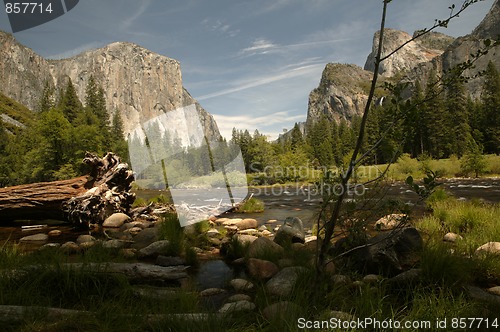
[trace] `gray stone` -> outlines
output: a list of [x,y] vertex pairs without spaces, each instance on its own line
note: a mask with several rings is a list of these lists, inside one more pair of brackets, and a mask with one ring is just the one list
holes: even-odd
[[248,271],[251,277],[259,280],[263,280],[268,279],[274,276],[280,270],[277,265],[269,261],[258,259],[252,258],[248,258],[247,265]]
[[230,281],[231,286],[238,292],[249,291],[253,289],[254,287],[253,283],[244,279],[241,279],[237,278],[239,279],[234,279]]
[[57,229],[55,229],[48,232],[49,237],[57,237],[61,235],[62,233],[62,231]]
[[49,236],[48,235],[43,233],[40,233],[38,234],[31,235],[23,237],[18,241],[25,243],[28,242],[44,242],[48,241]]
[[65,253],[70,254],[77,253],[81,251],[81,248],[76,243],[72,241],[69,241],[61,245],[60,250]]
[[159,233],[157,227],[153,227],[145,229],[144,230],[132,238],[134,242],[131,246],[132,248],[139,249],[146,247],[152,243],[158,240]]
[[227,292],[223,289],[217,288],[209,288],[204,290],[199,293],[199,296],[204,297],[212,296],[224,293]]
[[255,304],[249,301],[243,300],[244,301],[233,302],[224,304],[222,308],[220,308],[218,312],[224,314],[230,314],[236,312],[252,311],[256,308]]
[[237,241],[241,244],[244,245],[250,244],[251,243],[258,239],[256,236],[250,235],[237,234],[233,236],[235,236]]
[[293,289],[300,275],[308,271],[305,267],[286,267],[279,272],[266,283],[266,288],[269,293],[273,295],[280,296],[284,297],[289,295]]
[[140,233],[143,229],[144,228],[138,227],[132,227],[126,230],[128,231],[125,231],[132,235],[136,235]]
[[170,244],[168,240],[160,240],[162,241],[158,241],[154,242],[148,246],[139,250],[137,254],[139,258],[154,257],[155,257],[161,254],[165,253],[165,251],[169,245]]
[[488,253],[491,254],[500,254],[500,242],[489,242],[481,246],[476,249],[476,254]]
[[490,293],[494,295],[500,296],[500,286],[494,286],[496,287],[492,287],[487,290]]
[[137,251],[137,249],[129,248],[123,248],[122,250],[121,248],[119,252],[122,257],[129,259],[135,258]]
[[120,249],[124,247],[126,243],[123,241],[115,239],[111,240],[109,240],[104,242],[103,244],[103,248],[112,249]]
[[248,252],[249,257],[254,258],[265,258],[271,256],[284,255],[284,248],[279,245],[268,238],[264,237],[260,237],[252,242],[249,247]]
[[286,301],[282,301],[270,305],[265,308],[262,312],[263,316],[269,321],[290,321],[290,318],[293,318],[303,311],[300,306],[294,303]]
[[[224,226],[234,226],[238,224],[238,223],[242,221],[242,219],[240,218],[232,218],[234,219],[229,219],[225,220],[222,224]],[[219,219],[220,220],[223,218]]]
[[289,217],[285,219],[284,223],[278,230],[275,236],[274,241],[282,246],[287,246],[291,243],[305,243],[305,234],[303,224],[300,218],[294,217]]
[[40,251],[49,249],[60,248],[61,244],[57,243],[49,243],[45,244],[39,248]]
[[217,229],[213,228],[209,230],[208,230],[206,234],[207,234],[207,236],[212,238],[213,237],[217,237],[221,234],[220,233]]
[[79,235],[76,241],[77,244],[81,244],[87,242],[93,242],[97,240],[93,237],[93,236],[85,234],[86,235]]
[[180,257],[171,256],[167,256],[159,255],[156,259],[155,265],[166,266],[172,266],[185,265],[186,263],[184,259]]
[[252,228],[256,228],[258,225],[258,223],[256,219],[250,218],[245,218],[234,225],[240,230],[243,230]]
[[105,220],[102,225],[104,227],[117,228],[121,227],[124,223],[129,221],[130,219],[131,218],[127,215],[123,213],[114,213]]
[[249,229],[240,230],[239,229],[238,234],[247,235],[259,236],[260,234],[261,233],[257,230],[253,228],[247,228]]
[[455,233],[450,232],[446,234],[445,234],[443,238],[443,241],[448,242],[454,243],[458,240],[462,240],[463,239],[462,236],[459,235]]

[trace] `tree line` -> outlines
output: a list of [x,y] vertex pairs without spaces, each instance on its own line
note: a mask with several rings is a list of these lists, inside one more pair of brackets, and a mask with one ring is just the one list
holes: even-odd
[[120,114],[116,109],[111,115],[106,107],[106,102],[103,88],[96,81],[92,75],[86,87],[84,104],[79,99],[71,80],[68,78],[66,85],[57,92],[47,83],[45,84],[37,112],[33,112],[34,119],[28,123],[26,128],[14,135],[8,134],[0,120],[0,185],[5,186],[27,183],[67,179],[85,174],[85,165],[81,164],[86,151],[94,152],[102,155],[108,151],[113,151],[123,158],[128,159],[127,144],[124,138],[123,123]]
[[[447,158],[454,155],[460,158],[468,153],[500,154],[500,75],[494,64],[490,62],[484,72],[484,81],[480,98],[475,100],[468,94],[464,79],[458,78],[441,85],[435,71],[431,71],[424,87],[419,81],[415,83],[411,98],[405,102],[398,101],[395,97],[388,96],[379,100],[369,116],[361,154],[368,153],[369,157],[365,159],[365,164],[384,164],[395,160],[404,152],[415,158]],[[252,136],[248,130],[233,130],[231,142],[238,144],[241,148],[248,172],[261,172],[276,168],[282,169],[305,166],[315,167],[334,166],[345,168],[353,151],[361,120],[357,115],[352,118],[350,125],[343,119],[338,123],[325,115],[313,122],[309,121],[303,134],[298,124],[286,135],[274,142],[270,141],[256,130]],[[380,142],[374,150],[370,150],[379,140]],[[287,181],[294,178],[285,176]]]

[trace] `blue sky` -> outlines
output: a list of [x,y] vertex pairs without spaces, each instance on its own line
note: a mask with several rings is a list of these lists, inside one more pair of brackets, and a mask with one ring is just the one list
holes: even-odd
[[[371,47],[373,34],[379,27],[382,0],[163,0],[80,0],[79,4],[65,15],[43,25],[14,34],[19,41],[44,57],[57,58],[70,57],[90,48],[98,48],[115,41],[126,41],[136,43],[153,51],[180,61],[184,85],[206,110],[214,115],[222,133],[228,137],[232,128],[256,130],[275,138],[285,128],[290,129],[294,123],[306,119],[309,92],[318,85],[323,69],[328,62],[351,63],[363,66]],[[453,3],[460,5],[462,1],[436,0],[394,0],[390,3],[386,26],[409,32],[432,25],[435,19],[445,18],[449,12],[448,7]],[[473,5],[446,29],[440,31],[456,37],[470,33],[490,9],[494,0],[486,0]],[[0,10],[0,30],[11,32],[6,13]]]

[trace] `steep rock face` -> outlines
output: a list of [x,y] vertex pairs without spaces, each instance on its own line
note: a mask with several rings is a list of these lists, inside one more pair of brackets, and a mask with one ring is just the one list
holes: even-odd
[[[391,77],[397,74],[412,69],[416,64],[427,62],[439,55],[443,53],[447,46],[453,42],[454,38],[440,33],[428,33],[424,38],[415,40],[410,42],[386,60],[381,63],[379,71],[381,76]],[[401,45],[412,39],[412,36],[405,32],[392,29],[384,29],[384,41],[382,49],[382,58],[395,50]],[[365,64],[364,69],[373,72],[376,54],[378,49],[380,31],[377,31],[374,36],[373,41],[372,51],[368,56]]]
[[367,99],[369,84],[371,77],[371,73],[362,69],[358,66],[349,64],[340,64],[328,63],[325,68],[318,88],[314,89],[310,94],[308,108],[307,122],[313,122],[319,119],[322,115],[326,115],[329,119],[338,122],[342,119],[350,121],[354,115],[361,115],[362,111]]
[[[418,80],[425,86],[430,70],[434,69],[440,76],[458,64],[472,59],[471,55],[484,46],[484,39],[494,39],[500,32],[500,0],[495,1],[490,11],[476,29],[469,35],[455,39],[440,33],[429,33],[422,38],[410,43],[381,64],[381,75],[379,82],[384,79],[394,80],[394,75],[406,74],[402,81],[414,82]],[[353,115],[361,115],[367,99],[368,89],[371,78],[370,72],[353,65],[335,64],[328,64],[324,70],[319,87],[310,92],[307,122],[314,122],[324,113],[332,120],[338,121],[343,118],[349,121]],[[481,93],[482,85],[485,80],[481,77],[474,77],[480,70],[484,70],[490,60],[500,69],[500,47],[497,46],[475,62],[475,68],[467,71],[463,74],[471,78],[467,84],[468,91],[473,98],[478,98]],[[404,32],[387,29],[383,54],[387,54],[403,43],[411,39],[410,35]],[[367,58],[365,69],[373,71],[375,54],[378,46],[378,31],[375,35],[371,54]]]
[[0,91],[9,97],[32,109],[36,109],[38,107],[37,103],[43,90],[44,85],[43,81],[52,81],[49,68],[49,63],[30,49],[18,43],[12,35],[0,31]]
[[[183,87],[180,62],[150,51],[132,43],[116,42],[99,49],[87,51],[69,59],[57,60],[46,60],[16,42],[12,36],[0,32],[1,41],[0,53],[5,60],[0,63],[0,72],[2,72],[2,85],[0,89],[8,96],[35,110],[46,80],[51,85],[58,88],[64,87],[69,77],[72,81],[80,100],[84,101],[86,87],[91,74],[104,89],[108,111],[113,112],[117,109],[123,117],[125,134],[129,133],[138,125],[161,114],[183,106],[195,104],[206,134],[210,138],[216,138],[220,136],[217,126],[212,116],[199,105]],[[8,43],[2,41],[7,39]]]
[[495,0],[494,4],[489,12],[478,26],[473,30],[472,35],[480,39],[492,38],[500,34],[500,0]]

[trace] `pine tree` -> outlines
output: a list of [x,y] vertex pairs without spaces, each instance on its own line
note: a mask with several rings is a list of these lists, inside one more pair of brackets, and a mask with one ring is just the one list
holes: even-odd
[[[124,138],[124,127],[122,118],[119,111],[116,109],[113,115],[110,133],[111,139],[111,150],[119,156],[124,160],[128,160],[128,150],[127,143]],[[168,147],[170,145],[164,145],[164,147]]]
[[448,116],[446,108],[444,106],[444,102],[442,94],[442,90],[437,84],[437,75],[435,70],[432,70],[429,75],[427,86],[426,84],[425,95],[426,100],[422,110],[427,138],[425,146],[430,155],[436,158],[442,158],[446,156],[447,140],[450,136],[448,134]]
[[109,127],[109,115],[106,108],[106,104],[104,92],[103,88],[97,85],[93,75],[91,75],[88,83],[86,89],[85,104],[87,112],[89,112],[97,117],[99,126],[103,131]]
[[74,87],[70,78],[68,78],[67,84],[62,96],[59,107],[62,111],[64,115],[68,120],[72,124],[74,124],[77,118],[82,111],[82,105],[77,95]]
[[450,134],[447,138],[449,147],[448,149],[450,153],[455,154],[460,157],[466,152],[472,138],[467,106],[467,97],[464,82],[459,78],[455,78],[447,87],[446,101],[447,111],[449,115],[449,130]]
[[486,69],[484,83],[481,98],[483,111],[482,109],[484,122],[483,122],[485,145],[486,153],[500,153],[500,75],[494,64],[490,61]]
[[55,106],[53,98],[53,93],[54,93],[53,89],[49,84],[47,80],[44,85],[44,89],[43,89],[39,104],[39,111],[41,112],[45,112]]

